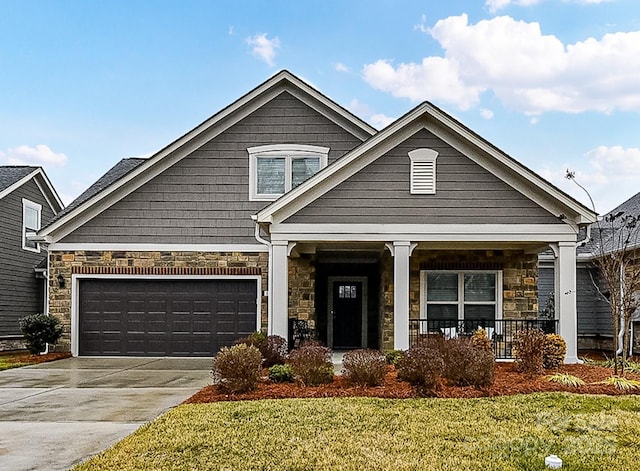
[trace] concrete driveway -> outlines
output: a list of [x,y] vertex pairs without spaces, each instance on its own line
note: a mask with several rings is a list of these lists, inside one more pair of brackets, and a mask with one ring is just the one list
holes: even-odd
[[0,470],[65,470],[112,445],[167,410],[179,404],[210,382],[211,360],[203,358],[191,359],[167,358],[71,358],[52,362],[0,372]]

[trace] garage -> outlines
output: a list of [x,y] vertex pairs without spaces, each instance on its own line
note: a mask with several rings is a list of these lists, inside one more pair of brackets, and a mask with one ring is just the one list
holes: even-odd
[[79,355],[91,356],[214,356],[221,347],[232,345],[235,340],[257,330],[257,279],[115,279],[104,278],[100,279],[82,279],[79,283]]

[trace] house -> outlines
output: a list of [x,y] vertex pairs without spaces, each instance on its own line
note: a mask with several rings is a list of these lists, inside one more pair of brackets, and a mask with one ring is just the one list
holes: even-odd
[[[612,350],[614,332],[611,309],[606,299],[609,291],[601,275],[597,261],[602,256],[621,246],[615,243],[611,233],[612,226],[604,221],[590,226],[590,233],[584,233],[580,237],[585,243],[579,243],[577,249],[577,325],[579,349]],[[555,291],[553,286],[554,274],[552,253],[546,252],[539,255],[539,281],[541,306],[545,305],[548,297]],[[605,221],[613,215],[623,215],[640,216],[640,193],[638,193],[600,218]],[[636,313],[630,338],[629,352],[640,352],[640,313]],[[637,234],[628,246],[629,250],[636,251],[638,247]]]
[[30,241],[27,237],[28,233],[35,232],[48,223],[62,210],[63,205],[42,168],[29,166],[0,166],[0,252],[2,259],[0,266],[0,350],[9,350],[23,348],[19,319],[27,315],[45,311],[45,283],[47,264],[47,256],[38,243]]
[[428,102],[421,104],[379,132],[289,72],[282,71],[147,159],[127,159],[117,164],[38,234],[38,240],[48,246],[50,269],[50,313],[61,318],[66,330],[60,345],[76,355],[213,355],[219,348],[256,329],[288,338],[291,319],[306,319],[320,340],[335,349],[359,348],[404,349],[429,330],[446,324],[449,334],[461,333],[467,323],[492,327],[498,341],[506,341],[507,327],[538,318],[537,253],[554,248],[556,281],[564,295],[558,299],[556,326],[568,342],[567,362],[576,361],[575,250],[578,229],[594,221],[595,214]]

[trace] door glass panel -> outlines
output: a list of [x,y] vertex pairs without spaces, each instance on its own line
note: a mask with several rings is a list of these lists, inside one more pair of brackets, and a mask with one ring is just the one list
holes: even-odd
[[429,273],[427,276],[427,301],[458,301],[458,275],[455,273]]
[[286,159],[283,157],[277,157],[269,158],[263,157],[256,160],[257,172],[257,194],[284,194],[285,190],[285,163]]
[[491,273],[466,273],[464,276],[464,298],[465,302],[495,302],[496,286],[495,274]]

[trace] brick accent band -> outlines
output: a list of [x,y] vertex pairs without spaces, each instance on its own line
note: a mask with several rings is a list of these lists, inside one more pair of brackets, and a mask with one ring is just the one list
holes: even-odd
[[98,266],[72,266],[72,274],[138,275],[199,275],[203,276],[210,275],[261,275],[262,270],[258,267],[142,267],[128,266],[120,267]]

